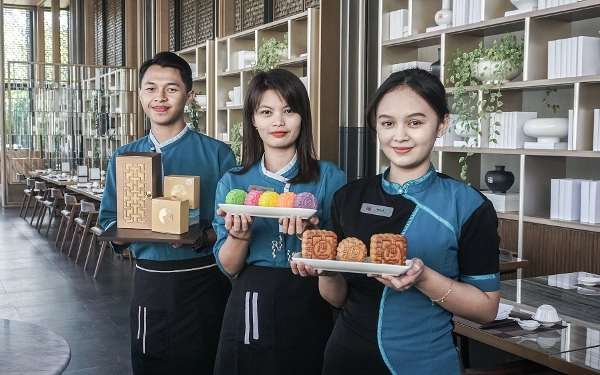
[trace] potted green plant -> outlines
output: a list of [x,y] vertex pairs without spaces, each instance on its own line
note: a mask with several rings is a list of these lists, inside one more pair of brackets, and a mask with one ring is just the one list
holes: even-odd
[[230,134],[230,142],[231,142],[230,146],[235,155],[238,165],[241,161],[241,157],[242,137],[243,121],[238,121],[233,124],[231,128]]
[[200,120],[206,108],[199,105],[198,100],[199,94],[190,103],[187,107],[189,112],[190,126],[189,124],[190,129],[197,132],[201,132],[200,125]]
[[[501,114],[502,100],[502,85],[512,79],[516,78],[523,68],[524,51],[523,42],[511,33],[506,33],[499,43],[496,39],[490,47],[485,47],[481,41],[477,48],[470,52],[462,52],[459,48],[455,51],[451,60],[444,66],[449,75],[447,81],[454,85],[452,92],[453,98],[452,109],[457,115],[455,121],[450,127],[454,128],[460,124],[465,136],[465,142],[478,148],[478,140],[476,136],[473,143],[471,143],[468,134],[474,131],[480,136],[484,135],[481,125],[489,122],[488,142],[497,143],[496,137],[500,134],[498,128],[500,124],[494,120],[494,114]],[[468,149],[466,155],[459,159],[459,163],[462,163],[461,178],[466,181],[466,174],[468,169],[467,158],[473,154],[471,147],[462,146]]]
[[282,42],[274,38],[267,39],[263,39],[263,43],[261,47],[258,48],[256,55],[256,60],[254,64],[252,64],[252,68],[255,73],[262,71],[266,71],[278,67],[282,59],[282,54],[288,46],[288,36],[286,32],[284,35],[284,41]]

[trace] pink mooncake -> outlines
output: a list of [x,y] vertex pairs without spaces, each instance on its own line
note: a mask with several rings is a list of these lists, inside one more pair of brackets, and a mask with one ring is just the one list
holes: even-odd
[[307,192],[303,192],[297,194],[294,200],[294,208],[317,209],[317,202],[316,197],[311,193]]
[[281,194],[279,194],[279,195],[276,202],[276,207],[294,208],[294,201],[296,194],[292,192],[285,192]]
[[246,196],[244,200],[244,205],[254,206],[258,206],[260,197],[263,193],[262,191],[255,190],[251,190]]
[[260,196],[258,205],[260,206],[269,207],[275,207],[277,199],[279,195],[278,193],[271,191],[266,191]]

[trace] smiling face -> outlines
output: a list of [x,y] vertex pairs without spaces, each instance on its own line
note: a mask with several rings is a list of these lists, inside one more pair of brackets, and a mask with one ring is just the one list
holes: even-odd
[[269,152],[269,150],[295,150],[296,147],[295,142],[299,135],[301,127],[301,116],[297,113],[292,111],[285,100],[273,90],[267,90],[263,94],[253,117],[253,124],[262,140],[264,145],[265,152]]
[[430,154],[437,136],[444,133],[448,125],[448,115],[441,123],[433,108],[419,95],[410,89],[404,87],[389,92],[383,96],[377,107],[375,120],[377,133],[381,149],[390,161],[390,171],[388,179],[394,182],[401,183],[421,177],[428,171],[430,163]]
[[164,68],[157,65],[151,65],[146,71],[141,82],[139,92],[139,97],[145,113],[150,119],[152,125],[165,126],[169,126],[175,124],[180,125],[184,125],[184,106],[190,102],[193,98],[193,91],[187,92],[179,70],[169,67]]

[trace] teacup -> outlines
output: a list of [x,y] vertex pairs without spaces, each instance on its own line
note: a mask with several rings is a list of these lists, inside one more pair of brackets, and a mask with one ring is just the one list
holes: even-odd
[[539,322],[558,322],[560,319],[556,310],[552,305],[546,304],[539,306],[533,318]]

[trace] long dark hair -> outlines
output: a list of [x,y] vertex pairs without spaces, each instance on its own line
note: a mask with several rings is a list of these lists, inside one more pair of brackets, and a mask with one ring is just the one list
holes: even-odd
[[375,93],[371,101],[367,110],[367,122],[370,128],[376,131],[377,126],[376,119],[376,114],[377,108],[384,95],[390,92],[404,87],[412,90],[424,99],[432,108],[436,113],[438,117],[438,124],[442,121],[449,112],[444,86],[438,77],[427,71],[419,68],[414,68],[392,73],[380,86]]
[[235,174],[245,174],[253,165],[260,161],[264,153],[264,144],[253,124],[254,115],[260,103],[261,98],[266,91],[271,90],[277,93],[285,100],[292,111],[298,113],[301,118],[301,124],[300,131],[295,143],[299,169],[299,173],[288,182],[293,183],[304,183],[318,180],[320,171],[314,148],[312,132],[312,120],[308,93],[303,83],[295,74],[283,69],[272,69],[267,72],[261,72],[254,76],[250,83],[244,100],[243,117],[242,169]]

